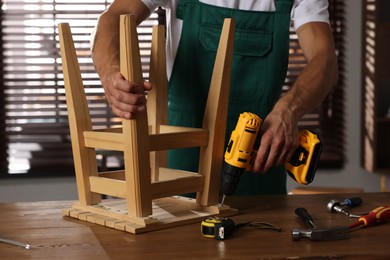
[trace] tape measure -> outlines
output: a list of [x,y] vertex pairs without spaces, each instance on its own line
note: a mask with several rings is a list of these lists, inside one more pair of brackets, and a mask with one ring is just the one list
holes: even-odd
[[201,231],[202,235],[208,238],[213,238],[217,240],[223,240],[228,237],[231,236],[235,229],[235,225],[234,221],[228,218],[223,218],[215,216],[213,217],[209,217],[205,219],[201,222]]
[[270,223],[266,222],[257,221],[253,222],[248,222],[236,224],[235,225],[234,221],[228,218],[223,218],[216,216],[212,216],[214,217],[209,217],[205,219],[201,222],[201,232],[204,237],[211,238],[218,240],[223,240],[231,236],[235,230],[239,229],[239,228],[247,226],[252,228],[273,230],[279,232],[281,231],[281,228]]

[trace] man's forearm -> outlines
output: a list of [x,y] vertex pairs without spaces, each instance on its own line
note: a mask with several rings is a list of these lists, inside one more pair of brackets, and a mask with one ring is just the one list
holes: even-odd
[[92,56],[95,68],[103,84],[107,77],[113,72],[119,72],[119,18],[121,14],[134,14],[138,24],[140,23],[150,15],[149,9],[143,4],[141,0],[122,0],[120,1],[114,1],[106,11],[102,13],[98,20],[98,21],[92,41]]
[[111,14],[105,11],[99,18],[97,26],[95,32],[92,47],[92,56],[94,65],[97,72],[104,86],[104,80],[111,70],[115,70],[119,71],[119,19]]
[[291,89],[278,101],[273,110],[284,110],[288,109],[298,121],[304,114],[309,112],[319,105],[329,93],[331,91],[337,80],[337,58],[334,49],[330,29],[327,24],[323,23],[306,28],[299,32],[301,39],[300,41],[306,57],[309,62],[298,78]]
[[287,109],[291,111],[295,118],[298,120],[305,114],[311,111],[315,108],[319,106],[332,89],[336,82],[337,78],[337,65],[336,58],[331,58],[332,60],[319,56],[312,59],[298,78],[291,89],[276,103],[274,109],[279,110],[279,109],[283,110]]

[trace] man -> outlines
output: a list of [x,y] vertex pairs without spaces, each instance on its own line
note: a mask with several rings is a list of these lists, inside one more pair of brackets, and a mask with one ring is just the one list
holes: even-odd
[[[266,172],[268,174],[255,174],[245,173],[240,182],[235,194],[257,194],[286,193],[286,175],[283,166],[288,161],[298,144],[298,132],[297,123],[302,116],[320,104],[336,82],[337,74],[337,64],[331,31],[328,20],[327,1],[323,0],[165,0],[115,0],[100,17],[97,25],[92,48],[94,63],[103,85],[108,101],[116,115],[123,118],[132,118],[145,109],[146,98],[144,92],[153,88],[147,81],[142,86],[126,82],[119,72],[119,14],[134,14],[138,23],[143,22],[159,5],[167,9],[167,66],[169,81],[169,124],[200,127],[201,123],[221,28],[224,18],[232,17],[236,20],[235,41],[226,138],[228,138],[237,121],[239,114],[246,111],[255,113],[265,120],[261,128],[261,143],[252,169],[253,173]],[[292,17],[300,45],[307,60],[308,64],[290,90],[284,96],[280,96],[288,65],[289,30]],[[170,166],[186,170],[197,171],[197,162],[196,151],[186,149],[170,152]]]

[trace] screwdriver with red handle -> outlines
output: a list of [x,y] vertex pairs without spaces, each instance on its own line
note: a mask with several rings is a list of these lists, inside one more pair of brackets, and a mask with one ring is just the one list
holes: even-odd
[[370,212],[366,215],[361,216],[358,221],[349,225],[349,228],[352,229],[359,227],[366,227],[377,224],[385,223],[389,221],[390,221],[390,206],[381,206],[377,208],[376,208]]

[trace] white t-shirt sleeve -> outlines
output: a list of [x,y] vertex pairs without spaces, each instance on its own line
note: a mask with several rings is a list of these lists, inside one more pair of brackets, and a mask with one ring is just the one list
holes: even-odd
[[296,31],[301,25],[310,22],[324,22],[329,24],[328,1],[329,0],[295,0],[295,5],[294,5],[291,13],[291,17],[294,22],[294,27]]

